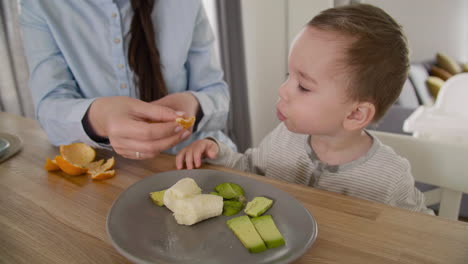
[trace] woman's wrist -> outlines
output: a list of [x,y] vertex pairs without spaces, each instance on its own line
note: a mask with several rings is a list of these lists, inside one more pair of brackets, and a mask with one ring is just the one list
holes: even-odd
[[82,120],[82,123],[84,131],[85,131],[89,138],[98,143],[109,144],[110,142],[108,138],[107,137],[103,137],[98,135],[93,128],[89,119],[89,107],[88,109]]
[[98,128],[99,122],[97,122],[96,113],[97,112],[102,111],[95,108],[99,108],[99,105],[103,98],[98,98],[92,103],[91,104],[87,110],[82,120],[82,124],[85,131],[90,138],[96,142],[108,144],[109,140],[107,136],[101,132]]
[[193,127],[193,131],[196,132],[198,129],[198,125],[203,117],[204,115],[202,108],[199,106],[198,110],[196,114],[196,119]]

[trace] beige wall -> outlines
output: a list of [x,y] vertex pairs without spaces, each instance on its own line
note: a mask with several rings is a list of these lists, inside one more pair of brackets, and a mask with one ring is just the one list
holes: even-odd
[[404,28],[408,38],[411,51],[410,57],[412,61],[418,62],[433,58],[437,52],[443,52],[459,60],[464,61],[468,61],[468,0],[374,0],[365,0],[366,3],[372,4],[381,7],[398,21]]
[[286,0],[242,0],[243,29],[244,33],[246,64],[247,82],[249,93],[248,103],[249,105],[252,134],[252,142],[254,146],[258,145],[261,139],[277,124],[274,106],[277,99],[277,91],[285,76],[286,70],[286,54],[287,50],[286,31],[286,15],[285,17],[286,4]]

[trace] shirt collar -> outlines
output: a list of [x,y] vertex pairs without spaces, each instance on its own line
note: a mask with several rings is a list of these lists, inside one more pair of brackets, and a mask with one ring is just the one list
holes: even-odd
[[366,134],[368,134],[373,140],[371,147],[366,154],[360,157],[353,161],[344,164],[336,165],[330,165],[325,163],[320,160],[310,144],[311,137],[309,134],[306,138],[306,151],[309,157],[313,163],[322,168],[330,172],[334,173],[342,171],[356,167],[359,165],[364,163],[372,157],[377,151],[382,144],[379,139],[366,130],[364,130]]

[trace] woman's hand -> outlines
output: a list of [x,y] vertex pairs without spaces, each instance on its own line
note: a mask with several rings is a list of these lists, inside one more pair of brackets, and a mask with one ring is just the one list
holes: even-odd
[[175,120],[179,116],[175,110],[160,105],[144,102],[140,100],[128,97],[118,96],[116,97],[104,97],[96,99],[91,105],[88,111],[89,122],[97,135],[103,137],[108,137],[113,148],[117,153],[125,157],[133,159],[146,159],[155,157],[161,152],[166,150],[174,146],[186,138],[190,135],[190,131],[184,130]]
[[201,159],[205,157],[212,159],[216,158],[219,151],[219,147],[218,147],[217,143],[212,140],[208,139],[201,139],[203,140],[198,140],[192,143],[180,151],[179,152],[176,157],[176,166],[179,170],[183,168],[185,163],[187,169],[198,168],[201,166]]
[[200,107],[197,99],[192,93],[188,92],[182,92],[180,93],[174,93],[166,96],[158,100],[151,102],[153,104],[170,108],[176,111],[185,112],[184,117],[192,117],[192,116],[196,117]]

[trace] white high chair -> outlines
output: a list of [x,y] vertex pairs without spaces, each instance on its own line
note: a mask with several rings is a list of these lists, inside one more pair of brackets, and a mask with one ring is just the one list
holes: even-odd
[[441,88],[434,107],[438,109],[443,113],[460,115],[458,116],[468,118],[468,110],[467,106],[468,102],[468,72],[466,73],[461,73],[454,76],[447,80]]
[[403,123],[403,130],[406,132],[412,132],[414,136],[419,137],[430,138],[439,141],[463,142],[468,144],[468,73],[461,73],[452,77],[445,82],[440,91],[434,106],[421,106]]
[[438,215],[449,219],[458,220],[460,205],[463,193],[468,193],[468,145],[445,142],[439,142],[431,140],[404,135],[377,131],[370,131],[385,144],[391,147],[400,155],[408,159],[411,165],[411,171],[416,181],[441,187],[436,189],[425,192],[426,204],[428,206],[440,203]]
[[420,106],[404,123],[403,128],[404,132],[412,132],[414,137],[380,132],[374,132],[384,143],[394,148],[396,152],[410,161],[412,168],[413,175],[418,182],[434,185],[440,188],[425,192],[426,198],[426,206],[440,203],[439,216],[457,220],[460,210],[460,205],[463,193],[468,193],[468,73],[461,73],[452,77],[443,85],[433,106]]

